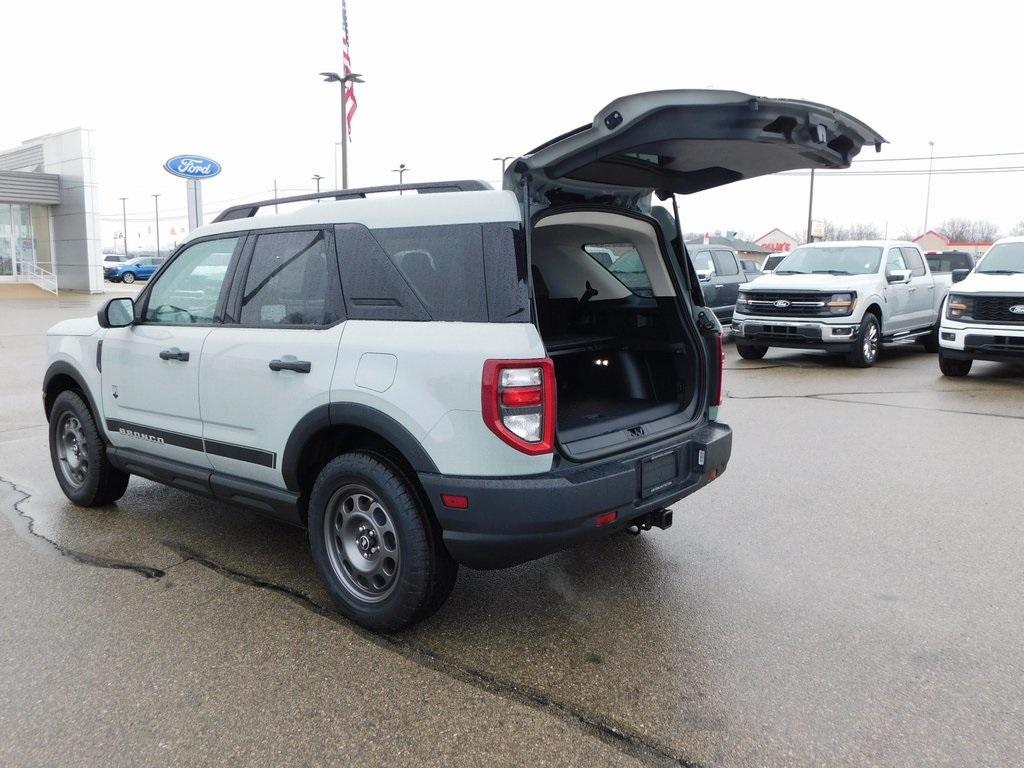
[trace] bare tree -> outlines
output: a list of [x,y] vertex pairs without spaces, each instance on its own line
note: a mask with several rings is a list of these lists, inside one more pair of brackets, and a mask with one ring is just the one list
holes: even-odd
[[907,241],[913,241],[917,236],[912,231],[908,229],[904,229],[897,238],[898,240]]
[[938,225],[937,230],[953,242],[989,242],[995,240],[998,235],[998,226],[992,222],[985,220],[975,219],[950,218]]
[[1024,220],[1021,220],[1011,229],[1009,234],[1012,236],[1020,236],[1024,235]]

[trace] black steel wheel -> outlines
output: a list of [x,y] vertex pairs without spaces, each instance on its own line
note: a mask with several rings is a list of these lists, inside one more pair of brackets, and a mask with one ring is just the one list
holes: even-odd
[[49,440],[51,459],[57,481],[68,499],[81,506],[98,506],[110,503],[120,498],[126,490],[130,475],[113,467],[106,456],[106,448],[91,410],[79,393],[69,390],[57,395],[50,413],[49,428]]
[[437,611],[450,593],[457,577],[458,567],[445,549],[439,531],[417,489],[394,464],[382,456],[358,451],[337,456],[322,469],[310,493],[308,526],[311,552],[321,577],[341,612],[358,624],[377,631],[396,631]]

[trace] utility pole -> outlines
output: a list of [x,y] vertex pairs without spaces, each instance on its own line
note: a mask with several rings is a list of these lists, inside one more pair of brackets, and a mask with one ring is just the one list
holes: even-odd
[[926,202],[924,218],[924,226],[922,231],[922,235],[928,231],[928,222],[930,202],[930,190],[932,178],[932,171],[934,152],[934,141],[929,141],[930,152],[929,155],[929,167],[927,181]]
[[126,212],[126,197],[121,197],[123,218],[123,231],[124,241],[125,259],[128,259],[127,225]]
[[[402,185],[404,182],[404,173],[409,170],[405,163],[401,163],[397,169],[392,169],[392,172],[399,173],[399,185]],[[400,196],[403,194],[403,190],[399,190]]]
[[159,206],[158,199],[161,194],[152,194],[155,203],[156,225],[156,256],[160,257],[160,236],[159,213]]
[[813,235],[811,233],[812,227],[813,205],[814,191],[815,169],[811,168],[810,185],[806,236],[807,234],[807,242],[810,243],[814,241]]

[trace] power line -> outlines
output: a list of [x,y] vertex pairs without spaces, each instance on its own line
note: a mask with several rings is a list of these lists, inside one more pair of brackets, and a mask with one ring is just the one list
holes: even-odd
[[935,159],[933,160],[948,159],[971,159],[993,157],[1003,157],[1024,155],[1024,152],[1005,152],[1001,153],[971,154],[965,154],[928,157],[930,156],[888,158],[856,159],[853,164],[868,163],[913,161]]

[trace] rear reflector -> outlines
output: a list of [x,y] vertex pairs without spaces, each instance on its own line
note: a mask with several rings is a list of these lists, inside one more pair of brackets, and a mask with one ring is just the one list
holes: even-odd
[[717,345],[718,369],[717,388],[712,404],[716,406],[721,406],[723,401],[724,389],[723,390],[724,364],[725,358],[723,342],[723,337],[720,332],[716,338]]
[[468,509],[469,505],[469,500],[466,496],[450,494],[441,494],[441,500],[443,505],[448,508],[455,509]]
[[503,405],[510,407],[517,407],[538,406],[542,405],[543,391],[539,385],[535,387],[527,387],[504,389],[501,392],[501,400]]
[[595,521],[597,527],[605,526],[615,522],[617,519],[617,511],[611,511],[609,512],[603,513],[597,516]]

